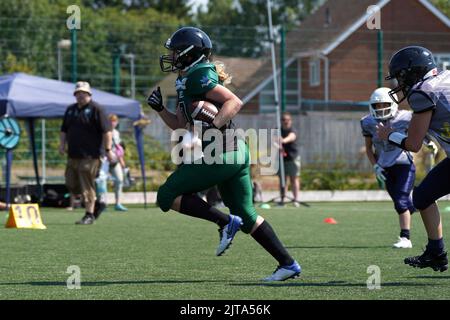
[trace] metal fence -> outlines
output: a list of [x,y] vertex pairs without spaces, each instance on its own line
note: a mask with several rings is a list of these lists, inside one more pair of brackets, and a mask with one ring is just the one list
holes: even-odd
[[[381,40],[377,32],[357,31],[354,36],[365,55],[346,55],[345,44],[326,58],[316,53],[308,56],[305,50],[310,47],[322,48],[339,35],[341,30],[328,29],[326,38],[322,29],[300,29],[280,34],[277,39],[277,63],[284,62],[285,68],[280,68],[279,79],[283,94],[281,107],[294,113],[294,127],[298,131],[303,165],[323,163],[326,168],[338,162],[344,164],[348,170],[366,171],[370,169],[365,158],[359,120],[367,111],[367,101],[371,92],[379,83],[378,66],[385,74],[390,55],[395,50],[413,42],[436,48],[438,62],[441,68],[450,68],[450,32],[384,32]],[[174,101],[173,75],[169,78],[159,70],[159,55],[164,52],[163,43],[179,25],[157,25],[150,23],[134,27],[125,23],[99,22],[94,19],[83,22],[83,26],[76,36],[76,61],[73,55],[74,35],[65,27],[66,19],[36,19],[39,25],[27,23],[23,18],[0,16],[0,69],[2,73],[22,71],[65,81],[86,80],[94,87],[137,99],[141,101],[146,112],[153,121],[144,131],[160,143],[162,150],[168,151],[170,134],[162,122],[145,104],[145,98],[152,87],[159,84],[168,89],[165,94],[166,102]],[[266,26],[258,27],[258,37],[255,41],[255,29],[230,26],[205,26],[205,30],[210,33],[216,50],[214,59],[225,59],[234,78],[230,88],[246,102],[245,108],[236,119],[236,123],[243,128],[273,128],[275,124],[273,98],[273,91],[270,81],[271,67]],[[65,159],[56,156],[59,127],[59,122],[55,119],[46,129],[47,175],[60,175]],[[15,151],[14,170],[16,176],[31,174],[31,157],[25,131],[22,140]],[[130,123],[123,123],[122,128],[124,137],[131,138]],[[42,151],[41,139],[42,132],[36,134],[39,159]],[[319,87],[315,85],[314,72],[321,79]],[[69,47],[63,45],[62,39],[72,40]],[[130,167],[137,167],[137,163],[129,162]],[[300,36],[308,38],[296,41]],[[152,159],[148,159],[148,165],[152,165]]]

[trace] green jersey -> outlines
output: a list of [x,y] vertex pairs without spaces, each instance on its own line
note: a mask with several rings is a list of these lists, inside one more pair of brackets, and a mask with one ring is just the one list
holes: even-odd
[[187,73],[178,77],[175,84],[178,98],[178,106],[189,123],[193,124],[192,118],[187,111],[187,107],[194,101],[205,100],[206,93],[215,87],[219,83],[219,78],[214,64],[206,62],[200,63],[191,68]]
[[[187,107],[194,101],[206,100],[206,93],[214,88],[219,84],[223,84],[220,80],[214,64],[207,62],[197,64],[193,67],[185,74],[179,76],[176,80],[176,88],[178,99],[178,107],[184,115],[185,119],[191,124],[194,123]],[[223,137],[223,150],[224,152],[237,150],[236,139],[233,133],[227,132]],[[211,142],[206,141],[202,141],[203,148]],[[231,122],[226,126],[229,128],[232,126]],[[217,106],[219,110],[222,106]]]

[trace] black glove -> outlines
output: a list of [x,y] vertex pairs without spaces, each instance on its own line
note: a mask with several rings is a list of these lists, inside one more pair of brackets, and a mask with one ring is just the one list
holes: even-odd
[[147,98],[147,102],[149,106],[153,109],[158,112],[161,112],[164,108],[163,103],[163,99],[161,94],[160,87],[159,87],[155,90],[153,90],[153,91],[149,97]]

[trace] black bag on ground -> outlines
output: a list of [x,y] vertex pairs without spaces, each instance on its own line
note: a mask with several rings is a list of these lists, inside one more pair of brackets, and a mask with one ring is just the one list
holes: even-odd
[[69,192],[67,188],[64,184],[57,184],[51,185],[46,183],[43,187],[43,200],[40,206],[47,207],[70,207],[70,196]]

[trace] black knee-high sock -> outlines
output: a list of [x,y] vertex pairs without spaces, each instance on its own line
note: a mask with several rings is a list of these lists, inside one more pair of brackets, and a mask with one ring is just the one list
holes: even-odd
[[251,234],[254,239],[275,258],[281,266],[291,265],[294,261],[278,238],[270,224],[266,221],[265,221]]
[[210,221],[216,223],[220,227],[224,227],[229,221],[229,215],[228,215],[213,207],[196,195],[190,194],[192,195],[183,195],[181,200],[180,209],[180,213],[194,217]]

